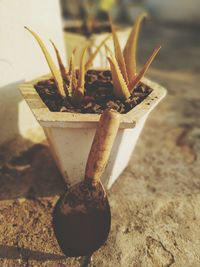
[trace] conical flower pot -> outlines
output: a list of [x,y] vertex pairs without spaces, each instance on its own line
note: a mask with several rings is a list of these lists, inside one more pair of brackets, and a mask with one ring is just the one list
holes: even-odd
[[[34,88],[34,84],[41,80],[49,78],[51,76],[43,76],[38,79],[22,84],[20,90],[24,98],[28,104],[34,115],[37,120],[43,128],[48,139],[53,156],[67,184],[73,184],[83,179],[87,159],[92,142],[100,115],[94,114],[84,114],[61,112],[51,112],[44,103]],[[152,92],[139,104],[126,114],[120,114],[121,118],[120,127],[111,153],[110,158],[102,179],[103,184],[109,189],[127,166],[130,158],[146,120],[149,114],[156,106],[166,94],[166,90],[161,86],[147,79],[143,79],[142,82],[151,88]]]

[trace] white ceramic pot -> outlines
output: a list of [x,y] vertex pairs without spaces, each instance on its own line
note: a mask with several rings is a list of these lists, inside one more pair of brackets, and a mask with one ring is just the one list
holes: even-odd
[[[79,34],[66,31],[64,31],[64,39],[66,52],[69,58],[74,48],[77,48],[77,51],[75,55],[75,62],[76,66],[79,66],[80,62],[81,53],[83,49],[87,46],[89,47],[87,56],[88,58],[91,54],[96,48],[106,37],[110,33],[103,33],[93,34],[89,37],[85,37],[84,35]],[[108,62],[106,58],[106,52],[104,47],[102,47],[99,52],[95,58],[93,62],[93,66],[96,67],[104,67],[108,66]],[[130,32],[130,28],[122,28],[124,29],[117,30],[117,33],[119,40],[121,48],[123,49],[125,45],[128,38],[128,36]],[[114,49],[113,44],[112,38],[110,38],[106,43],[112,51]]]
[[[56,112],[51,112],[43,102],[32,85],[35,84],[40,80],[48,78],[50,76],[43,76],[36,80],[22,84],[20,90],[22,94],[36,118],[43,128],[49,141],[50,146],[54,158],[67,184],[73,184],[84,178],[85,167],[90,148],[92,143],[98,121],[100,116],[96,114],[84,114]],[[166,94],[166,90],[159,85],[147,79],[143,79],[143,83],[147,85],[153,89],[150,95],[138,105],[126,114],[121,114],[121,121],[117,136],[111,152],[110,158],[102,178],[104,185],[109,189],[126,167],[128,163],[144,124],[150,112],[160,101]]]

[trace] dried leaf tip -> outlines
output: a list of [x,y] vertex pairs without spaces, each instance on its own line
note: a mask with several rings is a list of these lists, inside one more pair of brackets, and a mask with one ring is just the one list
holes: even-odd
[[53,47],[56,54],[57,59],[59,66],[60,70],[63,80],[66,80],[67,78],[66,69],[63,63],[59,52],[55,44],[51,39],[50,41]]

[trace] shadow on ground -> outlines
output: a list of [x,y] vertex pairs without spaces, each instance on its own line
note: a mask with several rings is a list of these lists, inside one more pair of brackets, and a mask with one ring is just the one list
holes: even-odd
[[11,259],[21,259],[25,260],[26,259],[31,260],[44,261],[48,260],[49,261],[53,261],[62,260],[66,258],[65,256],[61,255],[57,255],[55,254],[38,251],[30,250],[31,249],[22,248],[14,246],[0,245],[0,258]]
[[40,197],[51,196],[62,193],[65,187],[63,180],[52,158],[49,151],[48,146],[41,144],[37,144],[32,146],[27,150],[17,155],[15,155],[5,160],[1,158],[6,158],[6,155],[2,155],[3,153],[1,149],[0,158],[1,163],[0,168],[0,181],[1,185],[0,190],[0,200],[12,199],[25,197],[26,198],[35,198]]
[[[64,187],[64,184],[52,158],[48,149],[48,146],[41,144],[36,145],[31,141],[20,136],[19,123],[19,105],[22,100],[22,98],[18,90],[19,85],[23,81],[18,81],[0,88],[1,94],[1,99],[0,104],[1,108],[0,117],[0,121],[4,121],[3,128],[0,132],[0,143],[4,145],[0,145],[0,200],[14,199],[23,197],[28,198],[33,198],[47,196],[52,196],[61,192]],[[13,140],[11,141],[5,144],[5,140]]]

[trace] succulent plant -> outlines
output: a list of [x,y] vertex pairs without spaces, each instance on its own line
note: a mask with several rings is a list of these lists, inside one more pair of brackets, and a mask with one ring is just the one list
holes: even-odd
[[[40,37],[33,31],[27,27],[25,27],[34,37],[38,43],[45,57],[48,64],[57,86],[58,93],[63,97],[71,98],[72,102],[76,105],[80,104],[83,100],[85,88],[84,89],[85,79],[85,74],[88,69],[92,64],[95,57],[98,53],[101,48],[110,37],[109,35],[98,45],[96,49],[89,58],[85,64],[85,61],[87,47],[84,48],[80,59],[80,64],[78,72],[78,76],[75,66],[74,59],[74,54],[76,53],[76,49],[74,49],[70,58],[68,71],[65,67],[63,63],[58,50],[55,44],[51,41],[56,54],[59,67],[58,69]],[[69,85],[67,85],[66,81],[69,81]]]
[[80,59],[80,64],[78,69],[76,68],[74,58],[77,49],[74,49],[70,57],[68,69],[66,69],[62,61],[58,50],[55,44],[51,41],[56,54],[59,67],[58,69],[44,44],[38,35],[27,27],[25,27],[34,37],[37,41],[43,52],[55,81],[58,92],[61,96],[67,98],[75,105],[80,105],[84,99],[85,89],[85,74],[92,64],[93,60],[103,45],[109,55],[107,58],[110,66],[112,77],[114,95],[119,99],[125,100],[129,98],[137,85],[148,69],[161,47],[160,46],[154,49],[152,53],[141,70],[137,73],[136,55],[137,49],[138,37],[142,21],[147,15],[146,13],[142,13],[136,20],[131,31],[124,49],[122,52],[116,32],[110,19],[111,28],[112,30],[112,37],[114,45],[114,54],[110,48],[106,46],[106,42],[111,36],[110,34],[102,41],[86,62],[86,57],[87,47],[83,49]]
[[115,94],[119,98],[124,99],[128,99],[136,86],[144,75],[148,69],[150,65],[159,51],[161,47],[160,46],[154,49],[152,53],[139,73],[137,73],[136,56],[138,40],[138,37],[142,21],[147,15],[147,13],[142,13],[137,17],[129,36],[123,52],[122,52],[117,35],[110,18],[110,22],[112,31],[112,35],[114,46],[114,55],[111,50],[107,46],[106,48],[109,54],[107,58],[109,62],[111,70]]

